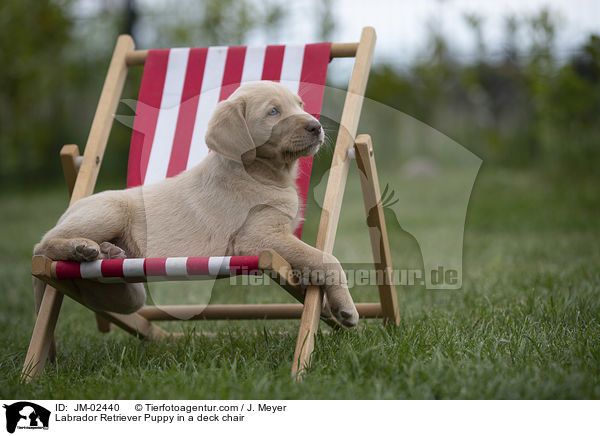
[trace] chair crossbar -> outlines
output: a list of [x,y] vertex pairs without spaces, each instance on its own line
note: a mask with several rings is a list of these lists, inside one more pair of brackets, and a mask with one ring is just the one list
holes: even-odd
[[[281,319],[297,319],[302,316],[303,304],[224,304],[222,305],[178,305],[156,306],[146,306],[139,310],[138,314],[150,321],[161,321],[224,320]],[[357,303],[356,306],[361,318],[382,318],[381,303]]]
[[227,276],[259,274],[261,272],[258,267],[259,256],[212,256],[210,257],[183,257],[149,258],[107,259],[86,262],[55,261],[51,266],[51,277],[57,279],[90,279],[113,282],[120,279],[130,282],[143,282],[149,280],[163,278],[167,280],[211,278]]
[[[330,58],[340,58],[355,57],[359,43],[332,43],[331,46]],[[127,66],[135,66],[144,65],[145,62],[148,55],[148,50],[134,50],[127,54],[126,61]]]
[[[45,256],[37,255],[33,257],[31,271],[33,275],[47,282],[58,282],[84,278],[92,280],[111,282],[119,281],[132,283],[159,280],[190,280],[222,278],[236,275],[270,273],[272,278],[297,300],[302,303],[304,299],[304,289],[300,284],[289,263],[273,250],[264,250],[257,256],[196,257],[180,258],[113,259],[79,263],[75,262],[54,261]],[[209,275],[200,275],[206,271]],[[215,258],[215,262],[210,261]]]

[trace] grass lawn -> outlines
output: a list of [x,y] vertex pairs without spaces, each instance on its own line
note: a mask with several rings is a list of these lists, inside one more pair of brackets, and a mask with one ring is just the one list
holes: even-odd
[[[298,321],[179,323],[170,324],[173,329],[208,330],[217,335],[199,337],[190,335],[172,342],[142,342],[118,330],[106,335],[96,332],[93,314],[66,298],[56,332],[60,358],[36,382],[26,386],[17,383],[34,322],[29,271],[32,246],[64,210],[67,199],[64,187],[50,187],[40,191],[0,194],[0,295],[0,398],[79,398],[100,399],[177,398],[368,399],[479,398],[600,398],[600,198],[595,181],[556,179],[536,173],[493,170],[483,167],[473,190],[465,227],[463,291],[429,291],[416,287],[399,287],[398,293],[402,322],[398,328],[385,328],[377,321],[362,321],[358,330],[318,335],[312,368],[303,383],[294,383],[289,375]],[[213,294],[213,302],[289,301],[282,290],[229,289],[221,281]],[[345,199],[353,209],[343,216],[361,216],[362,207],[356,184],[350,186]],[[405,254],[397,236],[401,228],[388,222],[395,263]],[[374,288],[352,290],[358,301],[375,297]],[[339,233],[354,233],[355,223],[343,219]],[[356,241],[368,241],[365,234]]]

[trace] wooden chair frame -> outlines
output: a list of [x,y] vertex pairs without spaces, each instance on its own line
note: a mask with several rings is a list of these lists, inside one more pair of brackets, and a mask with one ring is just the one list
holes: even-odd
[[[367,135],[360,135],[355,139],[375,44],[376,36],[373,27],[364,27],[359,43],[334,43],[331,47],[331,57],[356,57],[343,110],[323,205],[315,248],[332,253],[350,161],[355,157],[359,170],[368,225],[379,230],[370,232],[371,243],[376,269],[383,272],[385,279],[379,286],[380,303],[357,303],[357,308],[362,318],[381,317],[390,324],[399,325],[399,316],[396,293],[392,278],[392,265],[371,138]],[[137,313],[126,315],[107,312],[96,313],[98,329],[103,332],[109,332],[112,323],[141,338],[153,339],[178,336],[165,331],[151,322],[156,320],[197,319],[276,319],[301,318],[292,368],[293,377],[301,378],[310,364],[320,317],[323,296],[319,286],[309,286],[305,291],[298,287],[291,274],[291,266],[274,251],[264,251],[259,255],[259,269],[273,272],[281,279],[282,287],[304,304],[265,304],[190,306],[172,306],[166,311],[154,306],[143,307]],[[107,74],[83,156],[76,145],[65,145],[60,153],[65,179],[71,196],[70,205],[93,193],[114,117],[124,85],[129,66],[143,65],[148,52],[144,50],[135,50],[134,41],[129,35],[121,35],[118,39]],[[56,354],[53,334],[65,294],[82,303],[71,280],[56,280],[54,273],[54,262],[43,256],[34,256],[32,263],[32,274],[46,282],[45,292],[37,317],[22,373],[22,380],[28,382],[34,377],[42,373],[47,359],[54,361]]]

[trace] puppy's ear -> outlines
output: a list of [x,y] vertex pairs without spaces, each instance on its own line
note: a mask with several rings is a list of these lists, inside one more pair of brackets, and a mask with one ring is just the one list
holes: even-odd
[[240,97],[223,101],[218,104],[208,124],[207,132],[205,137],[205,141],[208,148],[232,160],[239,162],[248,163],[254,160],[256,156],[256,147],[249,132],[244,115],[245,107],[245,103],[244,99]]

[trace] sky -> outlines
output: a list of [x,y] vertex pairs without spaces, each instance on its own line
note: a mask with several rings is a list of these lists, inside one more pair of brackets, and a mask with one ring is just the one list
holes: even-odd
[[[375,28],[378,36],[374,61],[389,61],[401,66],[410,64],[416,57],[423,56],[432,28],[444,35],[455,57],[467,59],[473,55],[475,45],[473,35],[465,21],[465,14],[476,14],[481,18],[484,41],[490,54],[500,53],[505,35],[504,27],[507,16],[514,16],[521,22],[536,15],[544,8],[550,10],[559,21],[557,26],[556,45],[559,56],[567,57],[592,33],[600,34],[600,0],[373,0],[331,0],[336,25],[333,30],[332,40],[336,42],[358,41],[361,28],[368,25]],[[318,41],[318,17],[320,0],[269,0],[278,3],[286,3],[287,14],[284,23],[278,33],[278,41],[272,41],[269,33],[259,29],[249,36],[247,45],[261,45],[271,43],[301,43]],[[161,15],[179,9],[188,8],[197,1],[175,2],[164,0],[137,0],[140,13],[140,22],[144,23],[144,16],[159,11]],[[93,11],[106,7],[114,9],[122,8],[124,0],[78,0],[75,4],[76,15],[94,17]],[[516,35],[519,45],[527,45],[531,39],[524,31]],[[144,45],[143,31],[138,34],[140,46]],[[266,0],[249,0],[261,4]]]
[[[473,35],[464,21],[465,14],[476,14],[483,19],[482,27],[484,39],[492,54],[500,50],[504,36],[504,25],[506,16],[513,15],[520,21],[536,15],[544,7],[555,13],[559,20],[556,42],[559,55],[566,56],[591,33],[600,34],[600,0],[441,0],[333,0],[333,9],[337,25],[334,34],[335,41],[354,41],[358,39],[362,26],[369,25],[375,27],[378,36],[375,60],[389,60],[405,65],[422,53],[427,41],[430,26],[445,35],[456,55],[468,58],[474,51]],[[291,4],[290,16],[284,28],[284,41],[297,42],[298,36],[306,33],[306,28],[316,27],[307,17],[315,1],[301,0]],[[528,35],[519,33],[517,41],[528,44]]]

